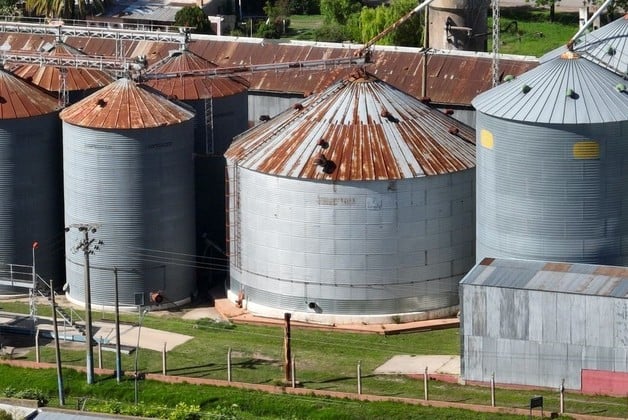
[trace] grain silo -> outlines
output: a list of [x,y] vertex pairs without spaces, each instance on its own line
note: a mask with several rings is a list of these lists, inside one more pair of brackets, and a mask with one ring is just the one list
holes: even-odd
[[[247,83],[239,77],[206,77],[197,74],[209,72],[217,66],[182,47],[173,51],[164,59],[148,68],[146,84],[167,96],[176,98],[193,107],[196,112],[194,134],[195,169],[196,231],[197,255],[213,259],[200,262],[225,260],[226,237],[225,202],[225,163],[224,154],[234,137],[248,129]],[[225,272],[204,270],[202,274],[212,274],[209,278],[210,283],[224,279]]]
[[429,4],[428,24],[429,32],[429,47],[445,50],[458,50],[487,51],[487,12],[489,4],[488,0],[436,0]]
[[[581,55],[581,57],[596,63],[622,76],[628,72],[628,14],[625,15],[593,31],[583,33],[574,43],[571,47],[573,51]],[[547,53],[539,59],[539,63],[544,63],[550,60],[558,57],[567,50],[567,46],[563,46]]]
[[628,128],[628,97],[625,80],[570,51],[475,98],[473,104],[477,111],[477,258],[491,257],[620,265],[628,265],[628,201],[628,173],[625,169],[624,157],[628,151],[626,136]]
[[[41,91],[4,71],[0,71],[0,260],[4,279],[10,271],[24,271],[19,268],[8,268],[6,264],[31,265],[33,258],[33,243],[38,241],[39,247],[36,251],[37,273],[45,279],[61,280],[62,267],[59,262],[62,258],[63,236],[61,177],[61,153],[57,101]],[[23,293],[27,290],[0,286],[0,293],[5,294]]]
[[92,303],[96,305],[112,305],[114,285],[113,268],[117,268],[121,305],[130,306],[136,303],[136,294],[148,305],[151,292],[161,292],[167,304],[187,302],[195,289],[194,262],[186,257],[194,255],[193,112],[144,89],[128,79],[121,79],[62,111],[60,115],[63,122],[63,160],[66,226],[70,227],[66,241],[66,268],[69,300],[79,304],[84,301],[83,253],[73,251],[84,235],[72,227],[84,225],[95,226],[97,231],[90,236],[95,240],[103,242],[90,258]]
[[364,72],[355,70],[351,76],[236,138],[227,152],[228,183],[230,274],[229,297],[254,312],[281,317],[284,311],[292,311],[295,319],[337,323],[399,321],[449,315],[458,303],[457,283],[474,263],[474,134],[472,129]]
[[[11,71],[17,76],[57,96],[62,104],[74,103],[95,91],[111,83],[114,79],[109,73],[100,70],[72,67],[61,68],[53,66],[44,66],[37,64],[25,64],[11,67]],[[62,42],[58,41],[53,43],[45,43],[41,48],[41,53],[54,57],[64,58],[81,57],[84,53]]]

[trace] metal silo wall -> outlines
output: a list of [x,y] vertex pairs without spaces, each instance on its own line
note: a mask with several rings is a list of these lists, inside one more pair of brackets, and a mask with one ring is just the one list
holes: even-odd
[[231,291],[236,294],[243,288],[247,301],[274,308],[298,311],[308,311],[308,302],[315,302],[322,312],[328,314],[391,314],[433,310],[458,305],[457,283],[472,266],[474,259],[474,170],[469,170],[447,175],[395,181],[373,181],[334,183],[282,178],[230,166],[229,185],[230,212]]
[[[223,155],[234,137],[247,129],[248,122],[247,91],[228,96],[211,100],[185,101],[195,109],[195,169],[196,229],[196,254],[216,258],[226,259],[225,254],[215,248],[226,249],[225,186],[225,159]],[[201,285],[211,287],[213,283],[222,283],[226,275],[225,271],[203,270],[199,273],[204,281]],[[211,112],[213,108],[213,134],[210,120],[206,119],[206,110]],[[206,128],[206,123],[211,125]]]
[[[178,301],[189,298],[196,288],[193,260],[187,262],[183,254],[194,256],[193,124],[192,120],[178,125],[140,130],[97,130],[63,123],[63,153],[66,226],[79,223],[100,224],[96,233],[90,236],[105,243],[90,257],[92,304],[113,305],[113,268],[118,267],[120,305],[134,305],[134,293],[144,293],[148,305],[148,292],[162,290],[167,301]],[[66,238],[66,267],[70,298],[84,302],[83,254],[72,250],[83,236],[75,229],[71,229]],[[169,253],[159,253],[149,250],[161,250]]]
[[[621,265],[628,264],[628,173],[624,160],[628,147],[625,138],[628,122],[584,125],[536,125],[499,119],[477,112],[478,148],[477,153],[477,260],[487,257],[495,257]],[[576,144],[599,143],[599,157],[576,158]]]
[[627,356],[626,326],[628,319],[628,302],[624,299],[605,296],[591,296],[547,291],[527,290],[461,284],[461,314],[462,336],[461,375],[464,380],[489,382],[494,372],[496,382],[514,384],[557,388],[565,378],[565,388],[580,390],[582,370],[588,369],[623,372],[628,371]]
[[[46,280],[53,278],[59,284],[62,278],[63,227],[62,218],[61,165],[60,127],[57,112],[28,118],[0,120],[0,263],[9,264],[32,265],[32,243],[37,240],[40,245],[36,253],[36,272]],[[7,286],[0,286],[0,293],[27,293],[26,289],[11,288]]]

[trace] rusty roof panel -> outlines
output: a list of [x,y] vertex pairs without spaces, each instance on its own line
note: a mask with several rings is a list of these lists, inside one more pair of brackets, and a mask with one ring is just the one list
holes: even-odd
[[71,106],[63,110],[60,114],[61,120],[75,125],[93,128],[112,129],[134,129],[158,127],[172,125],[186,121],[194,117],[194,113],[156,94],[150,92],[128,79],[120,79],[115,82]]
[[222,98],[247,91],[247,82],[239,77],[225,77],[213,78],[185,75],[184,72],[213,69],[218,66],[189,51],[179,50],[148,68],[147,74],[172,73],[182,73],[181,77],[162,79],[148,79],[145,84],[161,92],[168,97],[174,97],[181,100],[196,100],[210,98]]
[[475,135],[474,130],[368,74],[357,71],[350,77],[335,84],[322,93],[314,95],[268,122],[257,126],[236,138],[225,156],[240,166],[270,174],[299,178],[337,180],[390,180],[450,173],[475,167]]
[[25,118],[47,114],[58,110],[57,100],[5,71],[0,71],[0,119],[6,119]]
[[[372,56],[372,63],[366,66],[367,71],[395,87],[415,97],[428,96],[434,103],[469,106],[475,95],[491,88],[492,84],[491,68],[492,58],[490,54],[482,53],[428,51],[426,89],[425,96],[422,91],[423,66],[424,52],[415,48],[398,48],[375,46]],[[240,40],[212,37],[194,37],[188,49],[201,57],[219,66],[236,66],[277,62],[288,62],[352,56],[359,46],[339,44],[293,43],[278,43],[266,40],[244,38]],[[324,69],[317,71],[291,70],[261,72],[245,76],[250,83],[250,90],[282,92],[290,92],[306,96],[313,92],[319,92],[334,83],[342,73],[349,71]],[[124,40],[122,44],[124,57],[132,58],[142,55],[152,64],[168,56],[168,51],[179,48],[178,44],[147,41],[134,41]],[[86,53],[94,55],[116,56],[116,41],[112,39],[80,38],[68,38],[65,42]],[[21,34],[0,34],[0,43],[10,38],[13,51],[24,47],[34,51],[46,42],[53,42],[55,38]],[[501,75],[519,75],[537,66],[537,62],[528,58],[521,59],[502,57],[500,61]]]

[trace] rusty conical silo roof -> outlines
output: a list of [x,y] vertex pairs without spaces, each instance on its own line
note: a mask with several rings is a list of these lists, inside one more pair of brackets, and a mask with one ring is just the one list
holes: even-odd
[[577,53],[565,52],[561,57],[547,62],[513,79],[477,96],[472,103],[478,112],[505,119],[534,123],[561,124],[585,124],[624,121],[628,120],[628,98],[626,81],[615,74],[581,57]]
[[[65,71],[66,91],[82,91],[106,86],[114,80],[112,76],[105,72],[93,69],[71,68],[66,68],[62,70],[53,66],[42,66],[33,64],[31,65],[22,65],[12,68],[12,72],[20,78],[31,81],[34,84],[48,91],[57,92],[61,90],[61,71]],[[62,56],[66,57],[83,55],[83,53],[59,41],[48,54],[52,56]]]
[[250,129],[235,139],[225,156],[242,167],[274,175],[298,178],[338,180],[392,180],[450,173],[475,167],[475,134],[473,129],[360,70],[321,93],[310,97],[303,104],[298,104],[269,121]]
[[[152,66],[147,71],[148,79],[145,84],[161,92],[165,95],[182,100],[196,100],[210,98],[220,98],[247,91],[247,82],[237,76],[225,77],[209,77],[194,76],[192,72],[212,69],[218,66],[187,50],[180,50],[173,53],[168,57]],[[151,79],[150,76],[165,73],[179,73],[180,77],[165,78],[161,79],[155,78]]]
[[115,82],[63,110],[60,114],[61,119],[65,122],[84,127],[110,129],[133,129],[159,127],[177,124],[191,119],[195,116],[193,112],[176,104],[157,94],[150,92],[128,79],[120,79]]
[[0,119],[10,119],[32,117],[47,114],[58,110],[58,105],[57,100],[43,92],[5,71],[0,71]]

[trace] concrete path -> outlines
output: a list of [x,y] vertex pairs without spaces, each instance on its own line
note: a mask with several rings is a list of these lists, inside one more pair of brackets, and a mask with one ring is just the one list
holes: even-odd
[[448,355],[443,356],[435,355],[423,356],[425,355],[398,355],[393,357],[383,364],[375,369],[373,373],[380,374],[404,374],[409,375],[424,374],[427,366],[429,375],[434,373],[460,376],[460,357]]

